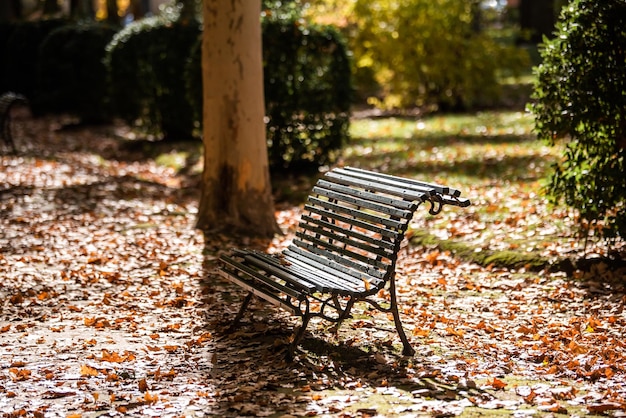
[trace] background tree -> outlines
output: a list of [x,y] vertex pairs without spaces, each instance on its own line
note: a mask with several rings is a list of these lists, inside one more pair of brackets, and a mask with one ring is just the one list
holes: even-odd
[[543,62],[537,69],[537,79],[531,109],[535,113],[537,137],[552,143],[562,139],[567,141],[563,160],[556,165],[547,190],[553,202],[563,201],[580,212],[580,227],[588,233],[596,229],[603,238],[610,239],[626,237],[626,183],[624,179],[626,164],[626,73],[623,68],[626,63],[626,1],[573,0],[564,9],[557,27],[556,36],[551,40],[544,39],[545,44],[541,50]]
[[204,166],[202,190],[197,223],[198,227],[205,230],[224,228],[249,235],[270,236],[279,231],[275,220],[270,181],[264,121],[263,79],[260,10],[260,0],[205,0],[203,4],[204,27],[202,53],[204,112],[203,120]]
[[118,10],[117,0],[106,0],[106,21],[112,24],[117,25],[120,23],[119,8]]
[[320,9],[327,11],[326,16],[343,28],[349,39],[349,44],[354,55],[354,78],[357,95],[375,105],[388,108],[416,108],[451,110],[459,110],[495,104],[500,97],[499,79],[503,76],[516,76],[528,66],[528,56],[526,52],[498,41],[482,26],[485,19],[481,3],[477,0],[466,2],[455,0],[407,0],[402,2],[390,0],[361,0],[333,2],[320,0],[311,9],[310,15],[315,19]]

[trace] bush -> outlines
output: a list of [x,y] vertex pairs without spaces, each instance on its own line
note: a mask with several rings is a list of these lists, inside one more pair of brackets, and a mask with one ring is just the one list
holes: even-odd
[[37,94],[37,101],[43,110],[48,111],[72,113],[79,116],[85,122],[99,122],[109,119],[106,104],[107,87],[106,80],[106,70],[102,61],[104,56],[106,46],[116,32],[112,26],[96,23],[91,24],[77,24],[65,26],[53,30],[41,45],[39,57],[39,88]]
[[567,140],[564,159],[556,165],[547,188],[550,197],[553,202],[563,201],[580,212],[580,227],[587,233],[596,228],[604,239],[611,240],[626,237],[626,184],[624,180],[626,151],[626,73],[623,68],[626,61],[626,3],[622,1],[573,0],[563,10],[558,23],[556,36],[550,40],[545,39],[541,51],[543,62],[536,70],[537,77],[531,109],[535,116],[538,137],[553,144],[560,139]]
[[349,115],[352,93],[351,89],[350,68],[346,47],[340,34],[331,26],[313,26],[293,17],[282,20],[268,15],[263,21],[263,45],[265,102],[267,119],[267,136],[270,165],[275,169],[316,167],[328,163],[332,158],[333,151],[339,149],[348,139]]
[[483,32],[477,31],[473,22],[474,16],[473,3],[454,0],[409,0],[401,2],[386,0],[356,0],[349,18],[352,23],[348,28],[355,57],[355,77],[359,86],[375,83],[379,89],[377,97],[370,98],[370,102],[385,108],[437,107],[448,109],[463,109],[495,103],[500,95],[498,77],[503,74],[518,75],[529,63],[527,52],[520,49],[500,44]]
[[2,57],[2,61],[6,59],[6,81],[7,89],[24,95],[31,101],[31,106],[35,113],[38,111],[33,100],[35,98],[39,50],[40,46],[51,31],[68,23],[62,19],[50,19],[37,21],[23,22],[16,25],[7,43],[6,50],[6,57]]
[[184,76],[187,61],[192,47],[197,41],[201,31],[198,21],[179,20],[178,16],[166,15],[157,17],[147,18],[130,24],[117,34],[106,48],[107,52],[105,61],[109,72],[112,104],[118,115],[130,123],[137,123],[151,133],[156,134],[162,133],[167,139],[184,139],[192,137],[196,127],[191,106],[187,98]]

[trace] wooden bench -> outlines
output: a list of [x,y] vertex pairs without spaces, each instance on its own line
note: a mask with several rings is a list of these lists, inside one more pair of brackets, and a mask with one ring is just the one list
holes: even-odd
[[[395,269],[400,247],[408,226],[417,208],[424,202],[430,204],[429,213],[438,214],[444,205],[469,206],[471,201],[460,197],[460,191],[448,187],[354,168],[346,167],[331,170],[317,182],[308,198],[293,241],[282,253],[271,255],[256,251],[235,249],[231,254],[220,256],[220,275],[249,291],[231,327],[236,327],[254,295],[279,306],[302,318],[302,324],[291,342],[288,353],[292,355],[304,333],[311,317],[320,317],[336,324],[335,331],[348,316],[355,302],[365,301],[380,311],[392,313],[397,332],[403,344],[403,355],[415,354],[401,325],[396,294]],[[386,304],[374,297],[383,288],[388,288],[389,300]]]
[[0,139],[9,146],[14,154],[16,153],[16,148],[13,140],[11,128],[11,110],[14,105],[23,105],[27,104],[26,98],[22,95],[10,92],[0,95]]

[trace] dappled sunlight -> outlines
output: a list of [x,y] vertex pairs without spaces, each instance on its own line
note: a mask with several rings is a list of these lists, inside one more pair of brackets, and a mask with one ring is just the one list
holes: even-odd
[[[157,156],[179,152],[158,148],[156,160],[128,145],[129,140],[110,135],[111,130],[53,130],[45,120],[35,121],[18,147],[22,154],[1,157],[0,224],[0,301],[0,410],[12,414],[54,414],[68,416],[87,414],[263,416],[376,416],[481,414],[494,408],[499,413],[567,413],[575,415],[624,411],[626,367],[624,306],[623,273],[601,264],[573,273],[579,282],[560,272],[481,266],[435,246],[406,244],[400,251],[396,282],[402,321],[417,355],[401,356],[402,344],[393,329],[393,319],[359,302],[336,335],[325,322],[313,319],[292,363],[285,360],[285,352],[299,319],[255,301],[236,333],[225,333],[246,293],[221,280],[215,272],[217,256],[236,247],[250,247],[269,252],[281,252],[292,240],[302,209],[301,189],[310,189],[315,177],[287,179],[277,185],[277,196],[298,196],[296,204],[281,199],[274,214],[283,233],[270,240],[203,234],[194,228],[198,199],[192,172]],[[529,165],[543,148],[528,139],[518,144],[511,138],[450,134],[448,143],[442,135],[435,148],[419,145],[429,129],[412,129],[420,122],[412,121],[411,135],[379,141],[355,136],[344,157],[346,163],[458,186],[473,202],[468,208],[446,208],[437,216],[429,216],[425,207],[419,208],[408,235],[423,231],[481,252],[501,250],[558,258],[579,251],[569,212],[548,207],[539,191],[542,165],[534,175],[505,165]],[[507,179],[480,172],[481,155],[494,160],[511,153],[495,166]],[[370,152],[362,156],[355,146],[367,141]],[[377,294],[384,301],[389,299],[388,291]],[[387,152],[386,166],[377,166]]]

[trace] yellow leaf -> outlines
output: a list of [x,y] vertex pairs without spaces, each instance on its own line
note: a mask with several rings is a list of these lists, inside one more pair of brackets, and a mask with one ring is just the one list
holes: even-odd
[[147,403],[156,403],[158,400],[158,395],[153,395],[148,392],[146,392],[144,396],[144,401]]
[[98,370],[92,367],[86,365],[82,365],[80,371],[82,376],[97,376],[99,372],[98,371]]

